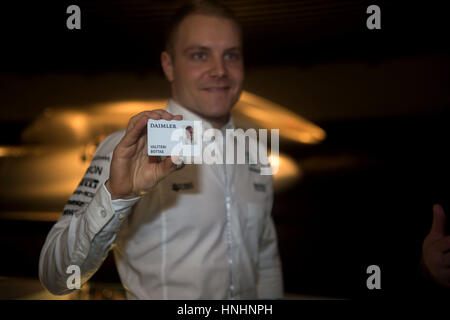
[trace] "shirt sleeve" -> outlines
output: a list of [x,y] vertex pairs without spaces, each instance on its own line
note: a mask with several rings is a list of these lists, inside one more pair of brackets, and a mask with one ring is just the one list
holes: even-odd
[[[127,211],[127,209],[133,206],[141,197],[134,197],[136,198],[126,199],[119,199],[111,200],[111,203],[112,208],[116,213],[120,212]],[[104,184],[103,186],[105,190],[108,194],[110,199],[111,199],[111,195]]]
[[99,146],[89,167],[77,188],[65,205],[62,215],[49,232],[40,254],[39,267],[39,277],[41,282],[51,293],[60,295],[69,293],[76,289],[68,289],[67,280],[72,274],[67,271],[69,266],[76,266],[80,268],[80,281],[82,286],[97,271],[106,257],[116,237],[122,223],[130,212],[133,205],[139,198],[127,200],[112,200],[110,195],[104,184],[109,177],[109,169],[112,153],[122,135],[114,134],[105,139]]
[[264,228],[260,241],[259,252],[259,258],[257,284],[257,293],[259,299],[280,299],[284,297],[283,281],[280,257],[279,257],[277,236],[275,226],[272,217],[273,194],[272,183],[270,183],[270,193],[267,200]]

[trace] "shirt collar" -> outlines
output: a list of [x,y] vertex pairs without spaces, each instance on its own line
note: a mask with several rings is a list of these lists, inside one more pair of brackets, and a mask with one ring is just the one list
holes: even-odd
[[[183,115],[183,120],[198,121],[202,121],[203,128],[204,130],[212,128],[211,124],[195,113],[182,106],[173,99],[169,99],[165,110],[174,115]],[[226,129],[234,129],[235,127],[232,115],[230,116],[228,121],[221,129],[224,133]]]

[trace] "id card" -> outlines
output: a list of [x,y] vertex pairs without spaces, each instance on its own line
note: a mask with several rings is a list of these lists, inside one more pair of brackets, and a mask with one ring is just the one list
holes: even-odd
[[197,137],[201,131],[201,121],[175,120],[157,120],[149,119],[147,124],[148,150],[148,155],[151,156],[193,156],[195,157],[200,155],[200,149],[199,142],[201,138]]

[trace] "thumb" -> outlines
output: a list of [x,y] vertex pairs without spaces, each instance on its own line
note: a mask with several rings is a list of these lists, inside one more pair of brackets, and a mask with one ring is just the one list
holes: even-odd
[[176,158],[175,159],[175,163],[172,159],[172,157],[168,156],[163,161],[159,163],[162,173],[161,171],[162,177],[159,178],[163,178],[168,175],[174,171],[182,169],[184,167],[184,163]]
[[441,205],[437,204],[436,203],[433,207],[433,221],[432,226],[430,232],[430,234],[434,234],[440,236],[445,236],[445,230],[446,216],[444,211]]

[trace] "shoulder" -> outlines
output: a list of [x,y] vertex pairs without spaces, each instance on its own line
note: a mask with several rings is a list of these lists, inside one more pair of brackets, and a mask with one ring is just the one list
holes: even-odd
[[95,156],[107,155],[112,153],[117,145],[123,137],[125,134],[126,130],[124,128],[123,130],[117,131],[107,136],[99,145],[96,152]]

